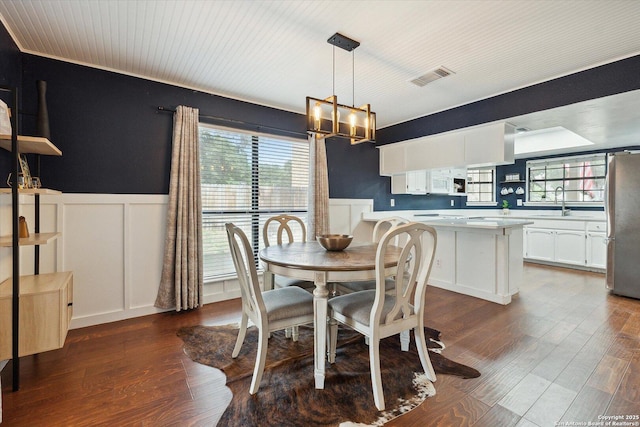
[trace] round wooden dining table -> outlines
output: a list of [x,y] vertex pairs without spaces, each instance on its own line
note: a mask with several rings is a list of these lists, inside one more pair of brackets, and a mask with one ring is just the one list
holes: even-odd
[[[264,272],[264,289],[273,289],[273,275],[279,275],[314,282],[314,369],[315,387],[319,389],[324,389],[325,369],[325,363],[327,350],[327,304],[329,293],[326,283],[375,280],[376,276],[375,268],[377,244],[354,244],[341,251],[327,251],[319,243],[312,241],[269,246],[259,251],[259,257],[263,266]],[[389,247],[386,252],[384,263],[384,277],[394,276],[401,248]]]

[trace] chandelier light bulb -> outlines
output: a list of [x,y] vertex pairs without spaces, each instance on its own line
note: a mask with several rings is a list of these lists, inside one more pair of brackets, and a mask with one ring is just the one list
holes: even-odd
[[350,132],[350,136],[355,136],[356,134],[356,129],[357,119],[356,115],[354,111],[351,111],[350,116],[349,114]]
[[322,111],[321,107],[319,103],[316,103],[313,110],[314,117],[314,121],[315,129],[318,130],[321,128]]

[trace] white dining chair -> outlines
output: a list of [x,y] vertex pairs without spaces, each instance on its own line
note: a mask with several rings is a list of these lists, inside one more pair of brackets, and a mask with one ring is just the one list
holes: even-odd
[[[372,242],[377,243],[381,240],[382,236],[391,229],[397,226],[411,222],[408,219],[397,216],[393,216],[378,220],[374,227],[372,235]],[[373,290],[376,286],[376,280],[365,281],[345,282],[337,284],[337,290],[340,295],[366,290]],[[392,289],[394,285],[394,282],[392,278],[387,278],[387,288]],[[404,243],[400,240],[400,236],[397,236],[394,240],[393,245],[400,246]]]
[[[385,406],[380,368],[379,342],[383,339],[413,329],[416,345],[423,370],[431,381],[435,381],[436,377],[427,350],[424,329],[425,292],[435,253],[437,242],[437,235],[435,229],[422,223],[412,222],[391,229],[383,236],[378,245],[376,256],[376,290],[367,290],[339,296],[329,300],[330,317],[332,321],[329,328],[329,358],[335,360],[338,328],[335,321],[354,329],[368,338],[371,378],[375,404],[379,410],[384,410]],[[386,251],[396,238],[406,239],[400,256],[392,290],[387,290],[384,263]]]
[[249,393],[254,394],[258,391],[265,365],[269,335],[275,331],[295,327],[294,341],[297,341],[297,326],[314,322],[313,298],[310,293],[296,286],[269,290],[262,292],[259,281],[252,248],[244,232],[238,227],[231,223],[225,225],[232,257],[240,285],[242,304],[242,314],[240,326],[236,342],[232,354],[233,359],[237,357],[243,344],[246,335],[248,320],[252,321],[258,329],[259,333],[258,345],[255,365]]
[[[263,227],[263,241],[266,248],[273,243],[280,245],[284,243],[292,243],[296,241],[302,242],[306,241],[306,228],[304,223],[301,218],[292,215],[282,214],[268,218]],[[300,280],[276,275],[274,278],[274,288],[280,288],[292,286],[297,286],[310,291],[314,290],[314,283],[311,281]],[[299,241],[294,237],[300,236]]]

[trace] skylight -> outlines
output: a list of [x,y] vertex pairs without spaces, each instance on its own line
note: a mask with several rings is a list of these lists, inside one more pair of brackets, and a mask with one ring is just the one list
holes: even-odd
[[550,128],[518,133],[515,136],[514,151],[515,155],[531,153],[535,153],[576,147],[593,145],[593,142],[563,127],[559,126]]

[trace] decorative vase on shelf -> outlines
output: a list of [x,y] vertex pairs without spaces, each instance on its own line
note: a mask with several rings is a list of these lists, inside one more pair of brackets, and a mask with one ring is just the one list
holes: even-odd
[[19,219],[19,233],[18,233],[20,238],[27,238],[30,236],[27,225],[26,220],[24,216],[20,216]]
[[36,128],[37,136],[41,136],[50,139],[50,132],[48,111],[47,107],[46,98],[46,81],[40,80],[36,81],[37,91],[37,105]]

